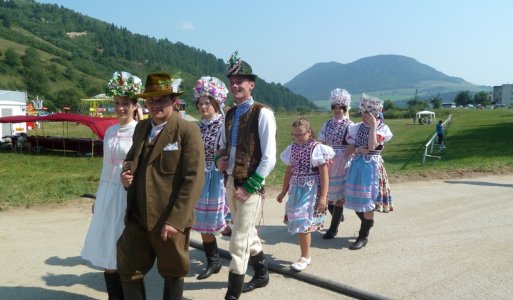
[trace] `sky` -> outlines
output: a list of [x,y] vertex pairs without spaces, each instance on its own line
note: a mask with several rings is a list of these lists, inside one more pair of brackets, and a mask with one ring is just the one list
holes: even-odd
[[405,55],[430,66],[447,75],[461,78],[473,84],[491,86],[513,83],[513,0],[366,0],[255,0],[251,1],[211,0],[180,1],[174,0],[149,0],[145,1],[125,0],[35,0],[42,3],[54,3],[83,14],[129,30],[134,33],[181,43],[206,51],[225,61],[237,49],[240,57],[252,66],[253,72],[266,81],[285,84],[299,74],[317,63],[326,62],[350,63],[364,57],[385,54]]

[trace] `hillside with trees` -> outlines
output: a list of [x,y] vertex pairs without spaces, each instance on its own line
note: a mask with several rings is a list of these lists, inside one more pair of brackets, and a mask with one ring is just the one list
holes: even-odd
[[[166,39],[157,39],[133,33],[124,28],[88,17],[58,5],[37,3],[31,0],[0,0],[0,89],[15,90],[26,90],[30,97],[46,99],[45,105],[53,111],[69,105],[74,112],[78,107],[80,99],[87,98],[102,93],[105,83],[111,76],[114,71],[123,70],[145,79],[146,74],[153,72],[166,71],[174,74],[179,72],[184,80],[183,88],[185,92],[183,96],[189,103],[192,98],[192,87],[196,79],[203,75],[213,75],[228,83],[225,75],[225,61],[203,50],[191,47],[179,42],[174,43]],[[257,87],[253,94],[255,98],[277,110],[314,109],[315,105],[304,97],[296,94],[280,84],[268,83],[257,77]]]

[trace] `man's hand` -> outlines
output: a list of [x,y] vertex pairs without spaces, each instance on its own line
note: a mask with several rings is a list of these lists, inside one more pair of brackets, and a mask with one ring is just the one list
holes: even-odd
[[165,224],[162,229],[161,232],[161,239],[162,237],[163,241],[167,241],[167,239],[174,235],[178,234],[178,230],[172,226],[168,224]]
[[132,183],[133,179],[133,174],[132,176],[131,170],[129,170],[122,172],[120,175],[122,185],[127,189],[129,188]]
[[235,200],[237,200],[243,202],[247,200],[251,195],[245,189],[241,187],[237,187],[235,190]]
[[219,159],[217,162],[217,167],[221,172],[225,172],[228,166],[228,157],[226,156],[224,156],[220,158]]

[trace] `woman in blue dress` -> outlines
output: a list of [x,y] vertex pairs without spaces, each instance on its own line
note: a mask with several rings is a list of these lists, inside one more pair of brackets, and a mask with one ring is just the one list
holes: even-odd
[[219,273],[221,266],[216,238],[216,236],[224,230],[226,226],[225,218],[228,211],[225,199],[226,190],[224,184],[224,174],[215,167],[214,159],[219,146],[219,141],[220,135],[224,134],[224,119],[222,110],[228,91],[224,83],[216,77],[204,76],[197,81],[193,91],[196,102],[196,106],[202,117],[200,128],[204,145],[206,162],[205,179],[202,193],[195,207],[195,223],[192,228],[201,234],[204,249],[207,260],[207,267],[197,277],[198,280],[209,278],[212,274]]
[[381,151],[385,142],[389,141],[393,136],[388,126],[381,122],[377,121],[379,113],[382,111],[382,102],[377,98],[363,94],[361,100],[359,107],[362,117],[363,122],[356,123],[349,128],[348,135],[346,139],[349,144],[348,150],[355,153],[350,163],[350,166],[347,172],[345,192],[345,200],[344,207],[355,210],[361,221],[359,235],[355,242],[350,246],[350,250],[355,250],[360,249],[367,244],[369,232],[374,223],[374,216],[375,202],[379,196],[379,192],[380,169],[382,165]]

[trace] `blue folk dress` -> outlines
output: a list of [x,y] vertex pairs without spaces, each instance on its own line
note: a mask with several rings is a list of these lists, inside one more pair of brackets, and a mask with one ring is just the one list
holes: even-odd
[[346,174],[349,164],[347,163],[351,160],[351,155],[347,155],[346,149],[347,145],[346,137],[350,126],[353,122],[346,118],[338,119],[334,117],[333,118],[325,122],[321,128],[318,137],[319,140],[325,144],[332,147],[335,152],[335,156],[333,159],[333,163],[329,167],[329,185],[328,204],[334,205],[338,202],[344,202],[344,193]]
[[206,161],[205,180],[201,195],[195,207],[195,223],[191,228],[203,234],[218,235],[226,227],[225,217],[228,211],[225,198],[226,192],[223,173],[216,168],[214,162],[214,157],[219,145],[219,137],[222,133],[224,128],[224,116],[220,114],[212,119],[208,120],[203,119],[200,125],[200,129],[204,145]]
[[[378,122],[376,131],[378,143],[378,147],[367,154],[355,154],[351,160],[349,168],[347,172],[345,192],[345,202],[344,206],[357,212],[368,212],[375,209],[375,202],[380,196],[380,172],[383,162],[381,155],[381,151],[385,142],[389,141],[393,136],[388,126],[380,122]],[[348,143],[356,147],[367,146],[369,137],[370,127],[362,122],[359,122],[350,127],[347,138]]]
[[292,234],[313,232],[322,229],[326,216],[326,212],[322,213],[317,212],[316,208],[320,195],[320,178],[318,166],[328,163],[335,155],[333,149],[314,140],[311,140],[302,145],[295,143],[290,145],[281,153],[280,157],[283,162],[292,168],[292,176],[290,179],[288,192],[289,196],[285,206],[285,217],[284,221],[288,226],[288,232]]

